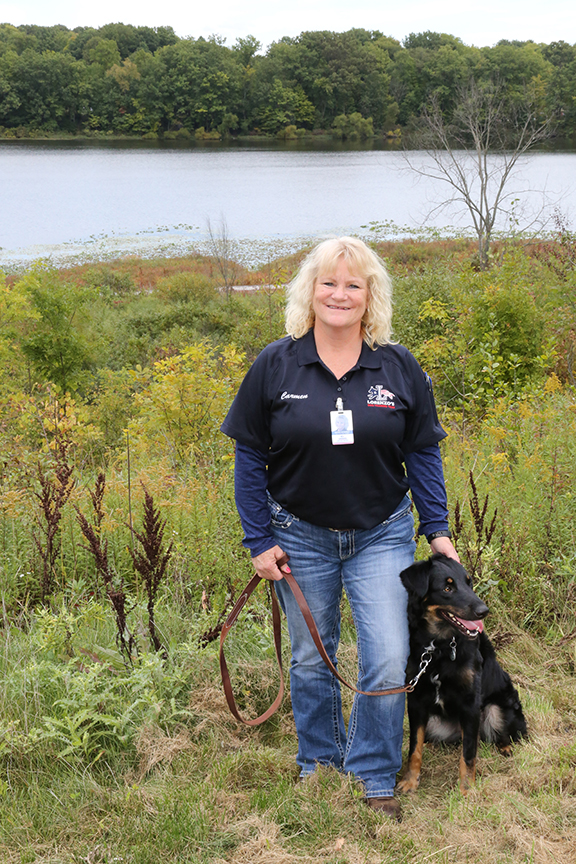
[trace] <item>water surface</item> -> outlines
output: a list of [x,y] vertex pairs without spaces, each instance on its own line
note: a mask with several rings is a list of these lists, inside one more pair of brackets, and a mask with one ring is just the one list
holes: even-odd
[[[143,255],[162,250],[176,254],[205,237],[208,219],[217,229],[224,218],[231,237],[237,240],[266,240],[284,242],[305,236],[358,231],[369,222],[390,220],[409,226],[467,224],[457,207],[435,212],[434,207],[448,195],[445,185],[420,178],[407,168],[403,153],[397,150],[289,149],[258,145],[250,147],[146,147],[137,142],[106,142],[106,147],[84,142],[8,142],[0,142],[0,265],[41,256],[106,255],[132,251]],[[536,213],[544,200],[541,192],[546,191],[548,205],[556,203],[570,216],[576,212],[576,153],[531,153],[508,192]]]

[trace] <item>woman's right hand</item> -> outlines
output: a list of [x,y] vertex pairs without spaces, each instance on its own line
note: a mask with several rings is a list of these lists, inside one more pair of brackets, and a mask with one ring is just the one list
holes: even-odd
[[290,573],[291,571],[287,563],[283,564],[281,568],[278,567],[276,562],[286,553],[276,544],[275,546],[253,558],[252,563],[258,576],[271,581],[279,581],[283,578],[285,573]]

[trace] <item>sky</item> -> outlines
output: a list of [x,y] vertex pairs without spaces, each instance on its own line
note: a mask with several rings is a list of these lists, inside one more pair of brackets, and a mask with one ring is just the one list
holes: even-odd
[[207,37],[214,34],[224,37],[228,46],[233,45],[238,37],[255,36],[265,47],[284,36],[296,36],[304,30],[330,30],[340,32],[354,27],[380,31],[399,40],[411,33],[429,30],[453,34],[467,44],[480,47],[494,44],[502,39],[532,40],[545,43],[561,40],[576,44],[576,1],[568,0],[485,0],[481,3],[466,3],[461,0],[393,0],[284,0],[209,0],[203,3],[178,0],[101,0],[88,4],[79,4],[77,0],[0,0],[0,23],[49,25],[62,24],[72,29],[77,26],[98,27],[111,22],[151,26],[172,26],[179,37]]

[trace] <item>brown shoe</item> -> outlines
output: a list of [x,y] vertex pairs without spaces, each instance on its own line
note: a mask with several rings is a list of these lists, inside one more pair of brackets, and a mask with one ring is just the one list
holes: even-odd
[[401,807],[400,803],[395,797],[373,797],[365,799],[366,803],[372,809],[378,811],[392,819],[400,823],[402,819]]

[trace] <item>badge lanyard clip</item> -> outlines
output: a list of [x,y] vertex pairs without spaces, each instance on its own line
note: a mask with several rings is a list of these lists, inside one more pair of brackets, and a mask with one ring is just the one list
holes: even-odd
[[354,444],[353,418],[351,410],[344,410],[342,397],[336,398],[336,410],[330,412],[330,418],[332,442],[333,445],[337,445]]

